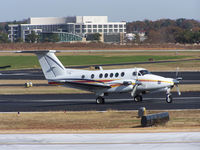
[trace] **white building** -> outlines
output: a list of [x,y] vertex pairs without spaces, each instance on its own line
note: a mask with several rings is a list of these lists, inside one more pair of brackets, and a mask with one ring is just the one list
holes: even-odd
[[125,33],[126,31],[126,22],[108,22],[108,17],[106,16],[78,16],[74,17],[51,17],[33,18],[29,18],[28,23],[28,24],[13,25],[9,25],[9,39],[13,42],[20,38],[24,41],[25,41],[26,35],[30,34],[30,31],[43,32],[41,33],[50,32],[63,32],[77,35],[83,37],[87,34],[92,33],[103,33],[101,34],[107,33],[111,33],[109,34],[116,33]]

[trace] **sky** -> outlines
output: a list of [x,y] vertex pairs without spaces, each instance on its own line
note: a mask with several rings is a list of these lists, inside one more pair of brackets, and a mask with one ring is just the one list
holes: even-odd
[[128,22],[140,20],[141,21],[146,19],[150,20],[167,19],[165,18],[174,19],[182,18],[200,20],[200,0],[0,0],[0,22],[11,21],[17,20],[17,21],[29,18],[30,17],[54,17],[77,16],[108,16],[109,21],[126,21]]

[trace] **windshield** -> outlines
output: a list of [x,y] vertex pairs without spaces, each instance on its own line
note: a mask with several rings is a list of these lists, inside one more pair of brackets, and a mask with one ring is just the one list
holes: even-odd
[[152,74],[147,70],[141,70],[140,69],[139,74],[143,75],[141,76],[148,74]]

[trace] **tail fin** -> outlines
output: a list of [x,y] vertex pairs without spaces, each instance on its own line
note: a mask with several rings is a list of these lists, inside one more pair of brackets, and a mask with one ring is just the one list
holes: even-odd
[[54,53],[57,51],[54,50],[45,50],[41,51],[22,51],[22,53],[35,53],[37,56],[43,72],[45,76],[46,79],[49,80],[57,78],[60,76],[61,76],[65,75],[66,71],[65,68],[59,60],[55,55]]

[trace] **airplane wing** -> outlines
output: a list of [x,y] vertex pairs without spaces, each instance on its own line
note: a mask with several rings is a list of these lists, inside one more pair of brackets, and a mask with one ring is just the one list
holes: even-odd
[[64,81],[53,81],[49,82],[49,84],[54,85],[65,85],[73,88],[77,88],[89,91],[93,91],[107,89],[112,87],[108,85],[100,82],[101,83],[95,83],[85,82],[87,83],[70,80],[66,80]]

